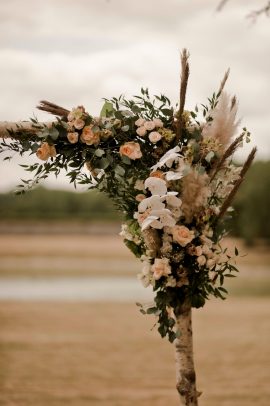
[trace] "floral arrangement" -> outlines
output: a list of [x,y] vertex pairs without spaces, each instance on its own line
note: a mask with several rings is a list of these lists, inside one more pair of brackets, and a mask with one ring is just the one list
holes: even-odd
[[257,151],[254,147],[242,167],[233,163],[233,154],[243,143],[250,141],[250,133],[244,127],[237,136],[239,122],[236,117],[237,109],[236,97],[230,97],[224,90],[229,71],[225,75],[218,90],[206,103],[196,107],[192,112],[184,110],[186,92],[189,73],[188,54],[184,48],[181,58],[182,68],[179,105],[174,107],[165,95],[150,97],[147,89],[141,89],[141,94],[129,100],[123,97],[106,99],[99,117],[90,116],[82,105],[70,111],[44,100],[38,108],[56,115],[58,119],[51,123],[39,123],[35,118],[30,122],[0,124],[0,152],[14,151],[22,155],[27,153],[36,154],[39,162],[22,166],[34,176],[19,186],[18,193],[23,193],[53,172],[56,176],[64,169],[73,185],[81,184],[97,189],[107,194],[125,217],[121,233],[126,245],[142,262],[142,270],[138,276],[144,287],[151,287],[155,294],[153,305],[138,304],[142,313],[156,315],[159,334],[175,343],[176,353],[177,388],[182,406],[197,406],[200,393],[196,388],[196,377],[193,357],[191,315],[191,307],[200,308],[212,296],[225,299],[227,291],[224,287],[225,278],[234,277],[237,270],[235,262],[238,252],[237,247],[232,255],[220,243],[226,232],[226,219],[231,216],[230,205],[252,162]]
[[196,107],[193,111],[183,111],[181,118],[181,134],[179,134],[179,110],[171,106],[170,100],[165,95],[155,96],[152,100],[147,89],[141,89],[141,95],[127,101],[123,96],[106,101],[99,117],[92,117],[82,105],[69,111],[63,109],[59,112],[53,103],[42,102],[40,109],[52,112],[56,110],[61,117],[50,125],[42,124],[33,119],[32,126],[35,134],[31,137],[23,133],[12,142],[2,141],[1,146],[2,151],[8,148],[23,154],[29,151],[34,154],[42,161],[25,167],[27,171],[33,172],[35,179],[24,181],[18,191],[23,192],[53,172],[57,175],[61,169],[66,170],[71,182],[89,185],[107,193],[125,217],[121,233],[125,243],[142,262],[142,270],[139,277],[144,287],[150,286],[155,293],[155,303],[147,308],[139,304],[142,313],[156,314],[158,321],[158,330],[162,337],[167,336],[172,343],[178,334],[174,316],[183,302],[189,297],[192,307],[202,307],[211,294],[224,300],[227,291],[223,286],[225,277],[233,277],[237,269],[232,262],[238,251],[232,256],[219,244],[225,233],[223,218],[255,154],[254,149],[243,167],[235,166],[231,156],[244,140],[249,141],[249,132],[244,128],[239,136],[234,139],[239,124],[236,120],[237,103],[223,91],[223,86],[200,108]]

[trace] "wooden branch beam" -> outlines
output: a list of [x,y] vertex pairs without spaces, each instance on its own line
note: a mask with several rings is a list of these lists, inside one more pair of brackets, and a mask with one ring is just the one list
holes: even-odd
[[[0,138],[6,138],[19,139],[22,135],[31,137],[36,135],[40,130],[34,127],[32,121],[26,121],[12,122],[4,121],[0,123]],[[37,107],[38,109],[49,113],[54,115],[66,118],[69,112],[69,110],[48,101],[42,100]],[[42,127],[42,125],[46,125],[48,127],[52,126],[52,122],[45,122],[43,123],[39,123]],[[13,131],[13,134],[10,134],[9,131]]]
[[[13,122],[3,121],[1,122],[0,123],[0,138],[4,138],[19,139],[22,135],[29,136],[29,139],[30,138],[36,135],[40,130],[40,129],[33,127],[33,123],[30,121],[25,121]],[[43,125],[45,124],[49,128],[52,124],[52,122],[48,122],[39,124]],[[9,131],[13,131],[13,134],[9,133]]]

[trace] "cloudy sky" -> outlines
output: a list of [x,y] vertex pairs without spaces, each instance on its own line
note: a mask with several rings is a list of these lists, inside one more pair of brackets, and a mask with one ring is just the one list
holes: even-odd
[[[267,0],[231,0],[220,14],[215,12],[219,0],[45,0],[11,0],[0,2],[0,120],[18,121],[36,115],[41,120],[48,120],[48,115],[38,112],[35,107],[39,100],[46,99],[68,108],[84,103],[90,113],[97,114],[102,106],[102,97],[109,97],[123,93],[129,96],[138,93],[141,86],[148,86],[151,92],[165,93],[176,103],[179,84],[179,55],[182,48],[187,47],[191,54],[191,73],[186,107],[193,108],[196,103],[203,102],[216,89],[226,69],[231,67],[231,73],[227,88],[229,92],[239,97],[239,115],[253,133],[253,143],[259,146],[259,158],[264,159],[270,158],[269,78],[270,66],[269,38],[270,34],[270,19],[262,15],[254,25],[246,17],[249,12],[263,6]],[[0,191],[14,187],[23,175],[16,162],[5,164],[0,161]],[[57,183],[51,178],[48,184],[53,188]],[[56,185],[65,187],[64,177]]]

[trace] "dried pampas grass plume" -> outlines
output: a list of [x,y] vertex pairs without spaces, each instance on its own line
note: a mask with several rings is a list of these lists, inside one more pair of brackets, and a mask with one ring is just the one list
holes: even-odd
[[203,137],[211,138],[217,140],[221,146],[223,150],[229,145],[232,139],[236,132],[237,128],[239,124],[239,121],[236,121],[237,107],[236,100],[233,99],[233,103],[230,97],[227,93],[223,91],[220,96],[217,106],[209,114],[213,120],[207,124],[203,130]]
[[70,111],[53,103],[44,100],[43,99],[37,107],[37,109],[44,111],[45,111],[54,115],[62,117],[67,117]]
[[218,95],[220,95],[224,89],[226,83],[228,79],[230,72],[230,68],[228,68],[228,69],[225,73],[223,78],[220,84],[219,90],[218,91]]

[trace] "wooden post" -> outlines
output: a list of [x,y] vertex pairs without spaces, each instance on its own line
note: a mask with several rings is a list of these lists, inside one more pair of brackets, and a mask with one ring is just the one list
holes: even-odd
[[177,326],[181,336],[175,340],[176,371],[176,387],[179,394],[181,406],[198,406],[198,398],[200,394],[196,388],[196,376],[194,364],[193,353],[192,323],[192,310],[190,301],[186,300],[181,306],[176,317]]

